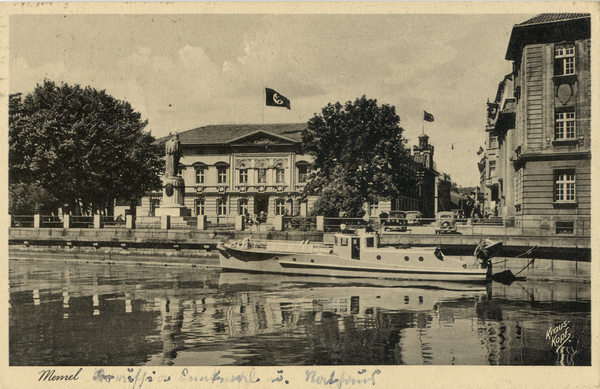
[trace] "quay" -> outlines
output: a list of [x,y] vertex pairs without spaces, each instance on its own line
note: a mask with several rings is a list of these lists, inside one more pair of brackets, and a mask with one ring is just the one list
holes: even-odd
[[[332,243],[332,234],[320,231],[288,231],[182,230],[107,228],[98,229],[86,228],[9,228],[9,258],[15,260],[27,260],[74,261],[89,263],[162,266],[189,266],[195,268],[219,268],[219,261],[215,250],[218,243],[231,239],[240,239],[251,237],[256,239],[306,241]],[[381,236],[381,243],[387,245],[402,245],[439,246],[446,255],[471,255],[475,247],[485,238],[503,241],[503,256],[510,260],[500,261],[494,267],[497,271],[510,270],[515,274],[526,267],[524,275],[527,279],[590,283],[591,273],[591,239],[584,237],[573,237],[511,235],[509,229],[488,226],[475,228],[463,225],[456,234],[436,234],[431,226],[411,226],[406,232],[388,233]],[[532,254],[525,257],[518,257],[534,247]],[[527,266],[532,258],[536,259],[533,267]]]
[[[109,228],[96,229],[92,228],[9,228],[9,247],[45,247],[50,250],[58,250],[89,249],[94,250],[109,249],[113,252],[131,252],[136,250],[147,254],[158,253],[162,255],[181,255],[185,253],[213,251],[219,243],[231,239],[242,239],[250,236],[256,239],[308,241],[332,243],[332,235],[322,231],[279,231],[199,230],[195,229],[179,230]],[[436,234],[432,226],[412,226],[405,232],[382,234],[381,243],[387,245],[438,246],[449,255],[469,255],[484,238],[503,241],[503,256],[515,257],[534,247],[534,255],[540,258],[571,261],[591,262],[591,241],[590,237],[572,236],[548,236],[516,234],[507,228],[495,226],[482,226],[458,225],[458,233]]]

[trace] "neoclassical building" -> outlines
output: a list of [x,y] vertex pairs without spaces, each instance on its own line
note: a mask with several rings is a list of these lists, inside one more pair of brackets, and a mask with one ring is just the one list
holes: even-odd
[[[181,156],[179,163],[179,176],[184,180],[183,203],[187,216],[205,215],[208,221],[219,224],[233,223],[237,215],[267,215],[267,222],[276,215],[307,216],[316,197],[302,200],[301,195],[308,180],[312,161],[312,156],[302,154],[301,132],[306,129],[306,123],[288,124],[211,125],[179,133]],[[424,217],[435,217],[436,192],[435,188],[437,173],[433,168],[433,146],[429,145],[427,134],[419,136],[419,145],[414,147],[414,155],[408,149],[405,156],[405,166],[418,184],[397,198],[364,205],[369,216],[376,217],[381,213],[393,210],[420,210]],[[137,211],[138,216],[155,216],[163,198],[163,192],[155,192],[142,199]]]
[[591,18],[589,14],[542,14],[513,27],[505,59],[513,62],[513,71],[500,82],[496,97],[492,103],[488,103],[487,148],[484,158],[480,161],[481,183],[486,195],[486,206],[489,211],[496,209],[509,225],[514,225],[550,234],[570,234],[589,235],[591,211],[591,45],[590,32]]
[[[275,215],[305,215],[307,211],[307,202],[302,203],[299,198],[307,181],[311,160],[310,156],[301,155],[301,132],[306,128],[306,124],[270,124],[268,125],[215,125],[202,127],[179,133],[181,156],[179,163],[179,175],[184,181],[184,205],[189,216],[206,215],[208,220],[214,223],[233,223],[236,215],[257,215],[263,213],[271,217]],[[156,208],[160,207],[162,192],[155,192],[142,200],[142,209],[154,216]]]

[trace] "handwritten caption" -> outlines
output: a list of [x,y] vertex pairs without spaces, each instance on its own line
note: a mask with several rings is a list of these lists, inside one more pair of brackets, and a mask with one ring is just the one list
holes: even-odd
[[[290,379],[286,378],[283,369],[278,369],[275,374],[258,377],[257,372],[254,368],[234,374],[225,374],[216,369],[209,374],[196,374],[185,367],[175,375],[159,374],[154,371],[142,369],[127,368],[127,373],[123,374],[113,373],[101,368],[95,370],[92,377],[92,381],[108,383],[125,383],[132,389],[139,389],[162,383],[198,383],[203,382],[211,384],[255,384],[260,382],[290,384]],[[345,386],[376,385],[376,378],[382,372],[378,369],[371,370],[361,369],[355,372],[339,371],[333,370],[325,375],[315,370],[306,370],[301,376],[295,375],[294,379],[306,383],[332,387],[340,389]]]

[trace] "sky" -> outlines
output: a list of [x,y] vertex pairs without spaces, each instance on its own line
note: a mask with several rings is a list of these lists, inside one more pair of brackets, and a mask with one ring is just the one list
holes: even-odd
[[[117,99],[128,101],[149,123],[147,128],[156,138],[213,124],[305,123],[329,103],[352,101],[363,96],[395,107],[410,148],[424,130],[435,149],[434,159],[438,172],[447,173],[460,186],[479,185],[477,149],[485,144],[486,102],[494,100],[499,83],[512,69],[512,64],[504,59],[512,27],[531,18],[536,14],[340,14],[287,14],[265,12],[260,13],[216,14],[212,13],[150,14],[63,14],[13,15],[9,16],[9,92],[28,94],[46,78],[57,83],[77,84],[103,90]],[[291,110],[264,106],[264,87],[273,88],[291,101]],[[423,122],[423,110],[433,114],[435,122]]]

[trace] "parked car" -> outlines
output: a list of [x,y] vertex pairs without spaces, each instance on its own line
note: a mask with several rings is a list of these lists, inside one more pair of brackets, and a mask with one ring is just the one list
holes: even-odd
[[450,211],[444,211],[439,213],[438,211],[435,224],[435,234],[446,233],[453,233],[457,231],[455,213]]
[[422,217],[422,213],[418,211],[406,211],[406,217],[408,226],[409,225],[420,225],[421,223],[420,217],[421,218]]
[[466,222],[467,220],[462,209],[454,209],[452,211],[457,222]]
[[381,217],[381,221],[383,226],[383,231],[407,231],[407,224],[406,213],[399,211],[391,211],[387,217]]

